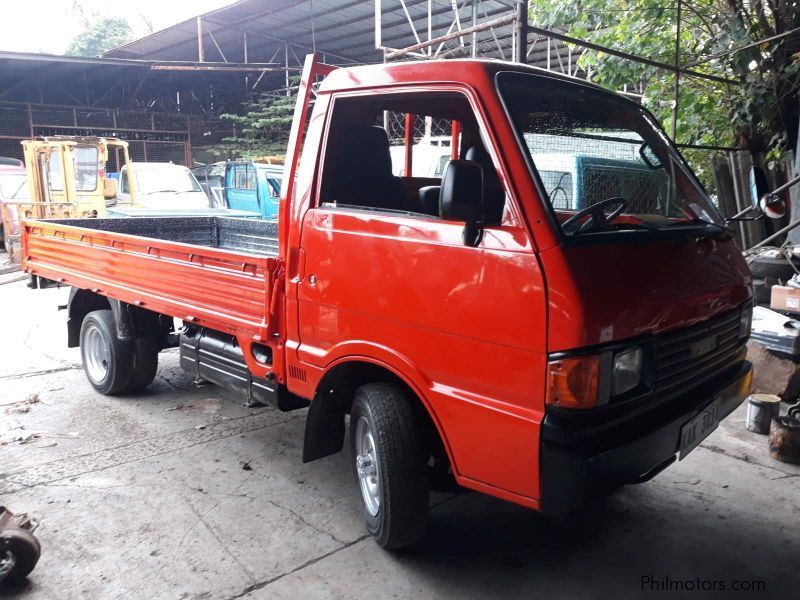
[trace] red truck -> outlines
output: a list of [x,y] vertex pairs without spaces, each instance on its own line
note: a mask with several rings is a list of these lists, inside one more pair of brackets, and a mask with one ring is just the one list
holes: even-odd
[[[278,222],[203,217],[27,221],[24,226],[24,266],[34,285],[49,280],[72,287],[68,313],[68,344],[80,347],[88,381],[102,394],[122,394],[144,387],[154,378],[160,349],[178,345],[182,367],[195,375],[286,411],[308,406],[302,460],[310,461],[342,450],[348,425],[353,467],[368,531],[387,549],[414,544],[424,533],[430,489],[465,487],[551,514],[564,514],[602,491],[649,479],[696,447],[747,395],[752,375],[746,352],[752,309],[751,275],[719,213],[678,152],[648,112],[635,103],[588,83],[519,65],[470,59],[336,68],[306,58],[288,150]],[[453,154],[441,178],[393,175],[385,124],[387,115],[406,115],[406,162],[410,167],[417,123],[450,122]]]

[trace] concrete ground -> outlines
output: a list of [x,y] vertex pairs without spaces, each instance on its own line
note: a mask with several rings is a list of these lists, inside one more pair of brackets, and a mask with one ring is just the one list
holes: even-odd
[[42,558],[25,586],[0,590],[0,596],[31,599],[108,598],[248,598],[628,598],[651,594],[661,586],[661,597],[706,597],[702,592],[674,593],[678,586],[765,586],[765,592],[722,592],[718,597],[796,597],[800,584],[800,468],[770,460],[765,437],[746,432],[741,408],[691,455],[646,484],[629,487],[564,520],[553,520],[516,506],[474,493],[433,497],[429,533],[419,548],[401,553],[382,552],[363,530],[347,452],[305,465],[300,460],[305,411],[283,413],[267,408],[249,409],[215,386],[196,387],[179,368],[175,350],[162,354],[159,376],[146,394],[133,398],[106,398],[92,391],[80,368],[78,351],[65,349],[65,315],[55,307],[66,300],[66,290],[31,291],[20,281],[0,285],[0,504],[39,515]]

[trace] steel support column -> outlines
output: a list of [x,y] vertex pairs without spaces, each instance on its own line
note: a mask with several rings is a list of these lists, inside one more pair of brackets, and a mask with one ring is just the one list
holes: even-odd
[[[472,24],[472,28],[476,28],[478,24],[478,10],[479,0],[472,0],[472,5],[471,7],[472,11],[471,16]],[[477,30],[473,29],[473,32],[471,38],[471,58],[477,58]]]
[[523,63],[527,62],[528,28],[527,2],[519,2],[516,6],[515,40],[516,46],[515,54],[516,62]]
[[196,19],[197,35],[198,57],[198,62],[204,62],[203,36],[203,29],[202,18],[198,16]]

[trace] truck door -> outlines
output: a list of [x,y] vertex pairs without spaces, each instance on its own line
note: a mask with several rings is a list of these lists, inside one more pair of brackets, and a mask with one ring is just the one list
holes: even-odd
[[[538,428],[542,417],[545,363],[545,295],[537,258],[515,203],[503,187],[486,133],[465,94],[449,92],[361,97],[335,97],[325,142],[319,195],[305,215],[300,238],[305,257],[304,277],[298,284],[299,360],[322,367],[344,357],[367,357],[387,365],[413,381],[441,423],[457,464],[452,466],[461,477],[494,485],[531,498],[538,497]],[[462,125],[456,156],[479,161],[483,167],[487,223],[477,248],[463,243],[464,223],[444,220],[439,217],[437,177],[416,177],[392,164],[392,156],[403,157],[405,153],[389,151],[392,146],[403,143],[404,132],[391,124],[412,121],[417,124],[408,137],[420,146],[440,129],[446,135],[454,119]],[[422,174],[436,174],[436,164]]]
[[255,212],[260,212],[257,189],[256,174],[254,166],[249,163],[233,163],[228,166],[226,173],[226,194],[229,208],[239,210]]

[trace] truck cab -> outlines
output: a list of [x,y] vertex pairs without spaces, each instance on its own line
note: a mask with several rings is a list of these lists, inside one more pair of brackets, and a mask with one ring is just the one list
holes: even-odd
[[283,172],[283,166],[276,159],[272,159],[268,162],[243,160],[231,161],[226,165],[225,174],[225,194],[226,202],[229,208],[260,213],[262,219],[277,219]]
[[[568,512],[602,489],[649,479],[686,454],[742,401],[750,386],[751,368],[745,357],[752,307],[750,274],[720,214],[654,118],[642,106],[588,83],[498,62],[460,60],[333,70],[318,89],[303,146],[296,191],[289,179],[281,221],[287,268],[287,349],[306,374],[307,392],[337,365],[365,356],[403,379],[440,432],[458,483],[550,513]],[[453,156],[440,179],[408,169],[398,178],[383,125],[386,111],[458,124]],[[554,167],[540,157],[560,153],[579,182],[566,206],[541,174]]]

